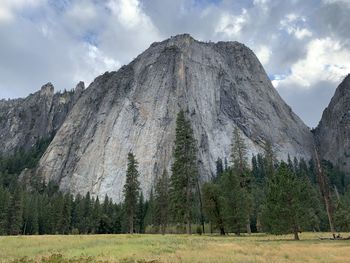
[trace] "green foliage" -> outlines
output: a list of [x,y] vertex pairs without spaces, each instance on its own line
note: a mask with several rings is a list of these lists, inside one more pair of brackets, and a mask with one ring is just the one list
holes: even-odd
[[154,204],[155,222],[156,224],[159,228],[161,233],[165,235],[165,233],[169,218],[169,196],[168,192],[169,188],[169,180],[167,171],[164,169],[162,176],[157,179],[155,186],[155,200]]
[[290,165],[282,162],[279,167],[277,172],[273,177],[269,179],[265,206],[264,209],[264,217],[263,215],[266,230],[271,233],[276,234],[294,233],[295,239],[299,239],[298,233],[309,226],[315,219],[317,213],[313,198],[313,194],[309,191],[312,189],[307,178],[303,177],[300,177],[292,171]]
[[338,228],[339,231],[350,231],[350,188],[340,199],[337,206],[335,214],[335,223]]
[[203,204],[204,211],[207,217],[212,224],[213,227],[220,230],[220,235],[225,235],[225,227],[223,213],[223,204],[224,200],[220,190],[220,188],[218,184],[208,182],[203,185],[202,190],[203,196],[203,200],[204,206]]
[[134,222],[136,214],[137,205],[140,187],[140,184],[138,180],[139,174],[137,167],[138,165],[136,160],[134,154],[130,152],[128,155],[128,160],[126,176],[126,180],[123,191],[124,195],[124,203],[126,210],[127,215],[129,224],[129,233],[133,233],[134,231]]
[[190,122],[186,119],[183,111],[180,111],[177,117],[176,124],[175,151],[174,149],[174,162],[172,168],[172,175],[170,181],[170,191],[171,209],[174,221],[177,222],[185,223],[187,227],[187,233],[191,233],[191,224],[193,220],[193,215],[192,211],[195,201],[195,190],[198,179],[197,160],[197,153],[196,144]]
[[226,227],[229,231],[233,232],[238,235],[243,232],[246,227],[247,221],[249,217],[250,203],[249,194],[246,189],[241,187],[241,181],[238,175],[234,171],[233,169],[228,169],[221,177],[220,183],[219,182],[223,197],[223,214]]

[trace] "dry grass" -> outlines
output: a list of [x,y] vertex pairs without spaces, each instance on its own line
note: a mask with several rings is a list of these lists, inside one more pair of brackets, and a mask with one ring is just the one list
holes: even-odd
[[[350,262],[350,241],[320,241],[317,237],[321,234],[310,233],[302,233],[301,237],[302,241],[292,241],[290,236],[274,236],[261,234],[238,237],[233,236],[223,237],[218,236],[154,235],[99,235],[65,236],[34,236],[0,237],[0,262],[94,262],[98,261],[103,262],[201,262],[259,262],[263,263],[270,262],[276,262],[280,263],[287,262]],[[322,236],[331,236],[323,232]]]

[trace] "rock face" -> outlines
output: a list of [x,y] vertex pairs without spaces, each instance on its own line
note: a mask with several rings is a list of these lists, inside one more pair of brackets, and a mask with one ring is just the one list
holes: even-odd
[[41,90],[23,99],[7,100],[0,100],[0,146],[0,154],[11,154],[20,148],[24,149],[28,149],[34,145],[41,138],[47,138],[53,135],[60,127],[65,120],[67,115],[80,96],[84,88],[84,83],[80,82],[74,92],[54,93],[54,86],[50,83],[44,85]]
[[288,153],[293,156],[310,158],[312,150],[313,138],[307,126],[297,117],[276,92],[257,58],[249,48],[237,42],[204,43],[195,40],[188,35],[180,35],[159,43],[155,43],[128,65],[115,72],[106,73],[96,78],[76,103],[56,135],[40,162],[37,172],[48,180],[56,180],[60,185],[61,189],[83,194],[89,191],[93,195],[103,197],[106,193],[116,201],[121,201],[126,167],[126,158],[129,151],[133,151],[139,163],[140,179],[143,191],[147,196],[155,178],[165,169],[171,168],[176,116],[180,109],[184,110],[191,121],[199,149],[198,163],[202,180],[208,180],[215,172],[215,162],[218,157],[229,159],[233,128],[237,125],[253,153],[260,152],[266,141],[271,141],[279,158],[286,158]]
[[330,161],[342,170],[346,172],[350,172],[350,75],[348,75],[338,87],[330,103],[323,113],[321,121],[315,131],[315,135],[321,157],[326,160]]

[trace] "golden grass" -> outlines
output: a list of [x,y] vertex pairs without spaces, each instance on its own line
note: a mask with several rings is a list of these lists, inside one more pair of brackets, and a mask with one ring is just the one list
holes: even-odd
[[[272,262],[280,263],[287,262],[350,262],[350,241],[322,241],[318,239],[319,233],[302,233],[300,241],[291,241],[292,236],[276,236],[261,234],[239,237],[233,236],[219,237],[221,236],[175,235],[96,235],[66,236],[34,236],[0,237],[0,262],[17,262],[14,260],[23,260],[18,262],[25,262],[24,257],[40,262],[42,258],[55,254],[61,254],[66,260],[73,259],[79,260],[89,258],[90,262],[98,261],[115,262],[205,262],[257,262],[261,263]],[[323,232],[322,236],[331,236]],[[346,237],[350,234],[342,234]]]

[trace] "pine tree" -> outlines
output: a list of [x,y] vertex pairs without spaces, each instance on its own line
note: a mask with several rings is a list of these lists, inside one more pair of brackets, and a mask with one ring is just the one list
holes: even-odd
[[180,111],[177,117],[176,124],[175,151],[174,149],[174,163],[172,167],[172,174],[170,182],[170,191],[171,207],[172,213],[176,222],[185,222],[187,234],[191,234],[192,231],[191,226],[193,218],[192,217],[192,209],[194,205],[194,195],[198,179],[197,160],[197,153],[196,144],[190,122],[185,119],[184,111]]
[[350,188],[340,199],[339,201],[335,212],[335,217],[334,215],[336,225],[338,226],[341,231],[346,231],[346,232],[350,231]]
[[220,231],[220,235],[225,235],[225,230],[223,212],[223,199],[221,195],[220,188],[217,184],[211,183],[209,182],[204,184],[202,188],[203,196],[203,206],[205,213],[210,221],[214,228],[218,228]]
[[246,217],[246,225],[247,233],[251,234],[250,220],[250,216],[252,207],[251,200],[251,188],[250,182],[251,184],[250,172],[248,168],[247,157],[247,151],[248,153],[247,147],[237,127],[235,127],[233,135],[232,151],[231,156],[233,163],[234,174],[238,176],[241,188],[243,189],[243,193],[242,198],[247,198],[244,201],[247,206],[247,209],[243,209],[247,212]]
[[136,213],[137,204],[139,193],[140,188],[140,184],[138,180],[139,174],[137,167],[138,165],[136,160],[134,154],[130,152],[128,155],[128,160],[126,176],[126,180],[123,191],[124,195],[124,204],[125,204],[128,221],[129,229],[129,233],[134,233],[134,220]]
[[167,223],[168,225],[169,209],[169,198],[168,193],[169,183],[168,174],[166,170],[164,169],[162,176],[158,178],[156,183],[155,186],[155,197],[154,195],[155,201],[154,199],[155,220],[158,227],[160,227],[160,232],[164,235],[166,231]]
[[22,201],[23,203],[22,197],[22,193],[21,189],[17,188],[13,194],[11,196],[10,200],[10,204],[8,214],[8,233],[11,235],[17,235],[21,234],[22,228],[22,222],[23,206]]
[[99,230],[102,213],[101,208],[101,207],[98,196],[96,199],[93,205],[92,218],[92,233],[99,233]]
[[4,235],[7,233],[8,223],[8,214],[10,203],[10,194],[8,190],[9,189],[5,189],[0,186],[0,235]]
[[60,232],[63,234],[68,234],[71,232],[72,216],[72,207],[73,199],[71,194],[68,193],[64,195],[64,201],[62,215],[61,223],[61,227]]
[[153,192],[153,189],[151,189],[149,199],[147,203],[147,209],[145,219],[145,225],[152,226],[156,225],[157,218],[155,209],[155,200]]
[[290,168],[289,165],[282,161],[275,176],[268,181],[268,187],[265,207],[264,208],[264,222],[268,232],[275,234],[279,234],[294,233],[294,240],[299,240],[298,232],[310,225],[312,219],[312,215],[309,211],[314,209],[314,204],[310,197],[308,182],[303,179],[297,177]]
[[243,229],[247,227],[247,217],[250,208],[249,199],[247,195],[247,191],[243,188],[241,186],[239,178],[233,169],[229,169],[224,172],[220,179],[219,183],[223,198],[223,214],[225,225],[229,230],[233,231],[236,235],[240,235]]
[[144,199],[143,194],[144,193],[140,192],[138,200],[137,210],[136,212],[137,230],[138,233],[144,233],[145,231],[145,223],[146,209],[147,203],[145,203]]

